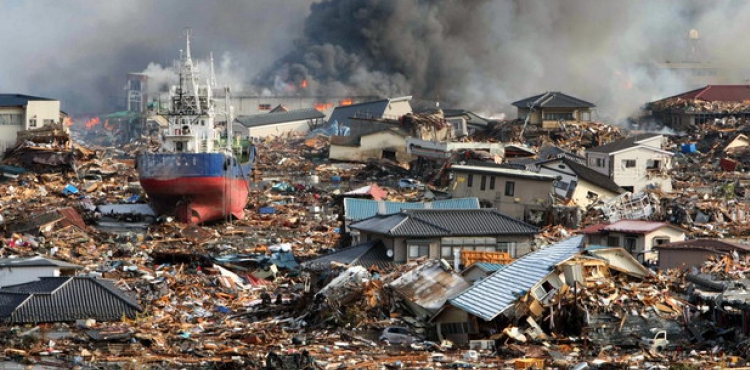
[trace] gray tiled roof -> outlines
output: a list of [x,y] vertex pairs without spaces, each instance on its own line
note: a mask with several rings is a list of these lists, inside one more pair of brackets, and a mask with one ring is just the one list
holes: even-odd
[[29,101],[53,101],[57,99],[46,98],[26,95],[20,94],[0,94],[0,107],[9,107],[26,106]]
[[387,250],[380,240],[375,240],[353,246],[301,263],[302,269],[315,270],[324,270],[329,269],[332,262],[355,266],[360,266],[368,268],[374,265],[382,270],[389,271],[393,269],[398,263],[393,262],[391,258],[387,256]]
[[253,127],[274,124],[299,121],[308,120],[321,119],[325,118],[325,114],[313,108],[304,108],[306,109],[301,109],[286,111],[265,113],[261,114],[242,116],[238,116],[235,121],[246,127]]
[[538,228],[524,222],[505,215],[493,209],[427,210],[410,209],[397,214],[391,215],[380,215],[354,223],[350,227],[354,229],[392,236],[439,236],[462,235],[532,235],[538,233]]
[[450,304],[484,320],[491,321],[513,305],[520,298],[552,271],[553,267],[561,262],[570,258],[580,251],[584,236],[575,236],[524,256],[482,280],[449,301]]
[[610,143],[593,148],[587,149],[588,152],[603,153],[614,153],[624,149],[637,146],[637,142],[655,137],[662,135],[655,133],[646,133],[632,136]]
[[590,108],[596,106],[592,103],[588,102],[563,93],[554,91],[541,94],[511,103],[512,105],[521,108],[528,108],[533,103],[538,100],[536,107],[551,108]]
[[[111,282],[107,280],[84,277],[43,277],[38,281],[6,287],[0,290],[0,321],[14,323],[65,322],[74,321],[80,319],[92,318],[98,321],[118,321],[124,316],[135,317],[136,312],[142,311],[136,300],[120,290]],[[24,300],[19,300],[22,295]]]

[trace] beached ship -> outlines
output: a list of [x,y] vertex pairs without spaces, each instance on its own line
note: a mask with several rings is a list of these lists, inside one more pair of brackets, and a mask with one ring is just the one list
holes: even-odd
[[255,155],[254,146],[240,146],[231,136],[231,109],[227,108],[227,134],[222,137],[215,125],[216,107],[210,83],[199,84],[196,66],[191,59],[189,33],[186,50],[181,52],[179,75],[179,84],[171,87],[169,106],[167,112],[160,112],[168,122],[168,126],[161,132],[161,145],[158,151],[142,153],[137,157],[137,168],[141,185],[148,196],[152,206],[158,214],[175,216],[180,221],[193,224],[224,219],[231,217],[242,218],[247,204]]

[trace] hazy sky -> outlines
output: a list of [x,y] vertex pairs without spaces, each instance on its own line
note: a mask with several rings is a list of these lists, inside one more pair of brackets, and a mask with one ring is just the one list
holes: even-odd
[[[445,106],[470,109],[489,116],[511,111],[510,102],[556,89],[597,104],[600,117],[616,121],[636,111],[641,104],[697,87],[670,74],[647,74],[644,65],[656,62],[681,62],[695,57],[690,46],[698,46],[698,55],[719,65],[747,65],[750,1],[649,1],[551,0],[485,1],[352,0],[320,1],[278,0],[272,1],[238,0],[207,1],[189,0],[36,0],[32,1],[5,1],[0,18],[3,52],[0,58],[0,84],[3,92],[32,94],[60,99],[64,110],[74,116],[107,112],[115,99],[123,99],[126,73],[146,71],[152,78],[151,87],[156,89],[173,78],[172,64],[184,47],[184,29],[192,28],[193,58],[206,62],[209,51],[213,52],[219,84],[260,94],[413,95],[415,99],[440,100]],[[689,43],[688,31],[698,29],[700,39]],[[298,89],[304,79],[309,87]],[[743,78],[731,83],[748,83]]]

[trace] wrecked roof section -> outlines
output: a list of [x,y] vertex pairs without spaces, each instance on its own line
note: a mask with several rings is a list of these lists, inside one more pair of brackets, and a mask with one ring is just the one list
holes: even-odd
[[353,246],[301,263],[302,269],[308,270],[321,271],[328,270],[336,265],[347,266],[360,266],[366,268],[370,268],[373,266],[386,271],[392,270],[397,263],[393,262],[391,258],[387,256],[387,250],[381,241],[376,240]]
[[448,266],[444,266],[442,262],[438,260],[431,260],[416,268],[405,273],[400,277],[389,284],[389,286],[402,296],[417,305],[429,311],[433,314],[441,308],[447,300],[455,296],[470,287],[470,284],[460,275]]
[[510,307],[531,288],[549,274],[556,265],[565,260],[570,258],[580,251],[584,236],[575,236],[527,255],[513,262],[503,269],[496,272],[449,301],[450,304],[484,320],[491,321]]

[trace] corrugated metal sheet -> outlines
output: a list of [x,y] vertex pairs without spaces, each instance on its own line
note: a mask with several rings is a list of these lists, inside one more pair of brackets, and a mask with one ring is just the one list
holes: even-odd
[[441,309],[445,301],[456,295],[470,287],[470,284],[460,275],[452,270],[447,270],[443,268],[440,261],[436,260],[432,260],[412,270],[407,272],[400,277],[389,284],[390,287],[403,296],[417,305],[434,313]]
[[536,284],[549,274],[554,266],[578,253],[583,240],[583,236],[575,236],[525,256],[517,260],[479,282],[450,301],[452,305],[487,321],[491,321],[510,307],[523,295]]
[[393,259],[387,256],[387,251],[380,240],[375,241],[371,241],[347,248],[310,260],[301,263],[302,269],[319,271],[331,269],[330,268],[332,262],[354,266],[361,266],[369,269],[374,265],[382,270],[389,271],[399,264],[391,260]]
[[467,198],[458,198],[442,200],[438,200],[433,202],[406,202],[376,201],[368,199],[344,198],[345,218],[348,220],[361,220],[372,217],[380,213],[385,215],[396,214],[400,212],[404,209],[480,209],[478,198],[473,197]]

